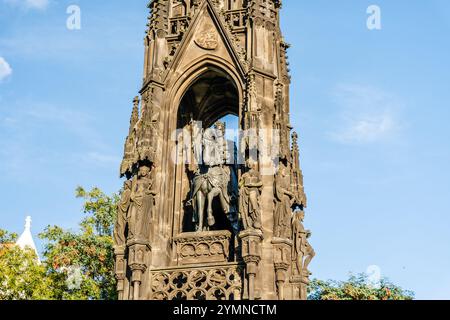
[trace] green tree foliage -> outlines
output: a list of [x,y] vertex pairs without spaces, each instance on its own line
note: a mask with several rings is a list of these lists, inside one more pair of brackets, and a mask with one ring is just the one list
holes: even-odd
[[8,231],[0,229],[0,245],[2,244],[15,243],[15,242],[17,239],[17,234],[13,233],[9,233]]
[[68,300],[89,300],[116,299],[112,234],[116,213],[116,209],[119,196],[115,194],[111,197],[106,195],[98,188],[87,191],[80,187],[76,191],[76,197],[84,199],[83,209],[86,216],[80,224],[80,231],[74,232],[55,226],[49,226],[38,236],[47,241],[44,253],[46,267],[48,276],[51,280],[54,298]]
[[313,280],[310,285],[309,292],[310,290],[309,300],[412,300],[414,297],[414,293],[403,289],[393,284],[386,279],[381,279],[379,284],[375,286],[370,284],[367,274],[364,273],[356,275],[351,275],[348,281],[329,281]]
[[3,236],[0,245],[0,300],[36,300],[51,299],[52,297],[50,280],[46,277],[46,270],[44,266],[39,263],[34,251],[30,249],[23,250],[16,246],[7,243],[15,237],[9,238]]
[[117,205],[120,199],[120,194],[113,194],[112,196],[108,196],[102,192],[99,188],[94,188],[88,192],[81,187],[76,188],[76,197],[84,199],[83,210],[87,217],[81,222],[81,227],[87,231],[96,233],[99,236],[112,236],[114,226],[117,214]]

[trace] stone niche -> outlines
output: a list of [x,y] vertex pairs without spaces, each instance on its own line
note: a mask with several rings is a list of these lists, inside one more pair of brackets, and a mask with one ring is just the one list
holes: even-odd
[[177,261],[177,266],[195,265],[199,264],[208,265],[228,262],[230,255],[230,243],[232,235],[230,231],[210,231],[206,232],[201,232],[183,233],[173,239],[176,247]]

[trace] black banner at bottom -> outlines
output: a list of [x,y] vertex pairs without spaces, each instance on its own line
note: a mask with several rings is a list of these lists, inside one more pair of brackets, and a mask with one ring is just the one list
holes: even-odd
[[439,315],[441,311],[446,311],[450,306],[450,302],[416,301],[378,301],[374,302],[364,301],[306,301],[302,302],[280,301],[227,302],[197,301],[160,302],[148,301],[129,301],[125,302],[113,301],[106,301],[102,302],[92,301],[81,302],[63,301],[54,302],[48,301],[27,301],[17,302],[0,302],[0,308],[1,314],[16,314],[24,317],[27,313],[31,316],[42,315],[50,319],[54,317],[58,319],[71,318],[92,319],[96,317],[103,319],[110,317],[114,319],[165,320],[230,319],[250,319],[254,320],[277,319],[301,319],[310,315],[315,317],[329,315],[349,318],[382,317],[391,316],[398,311],[404,316],[410,315],[418,316],[422,313],[429,318],[434,314]]

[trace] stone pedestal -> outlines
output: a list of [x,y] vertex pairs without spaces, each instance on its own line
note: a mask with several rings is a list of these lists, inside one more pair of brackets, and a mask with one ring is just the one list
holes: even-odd
[[209,232],[204,232],[184,233],[174,238],[174,242],[177,250],[177,262],[178,266],[202,264],[202,265],[206,265],[229,262],[231,233],[228,231],[211,231]]
[[242,257],[246,265],[246,285],[244,289],[244,296],[250,300],[255,300],[255,279],[258,272],[258,267],[261,260],[262,253],[261,252],[261,245],[264,238],[261,230],[249,229],[248,230],[242,231],[239,236],[242,242]]
[[295,276],[291,277],[290,282],[294,290],[294,295],[293,299],[296,300],[307,300],[308,294],[308,287],[310,282],[309,277],[309,272],[308,275],[299,276]]

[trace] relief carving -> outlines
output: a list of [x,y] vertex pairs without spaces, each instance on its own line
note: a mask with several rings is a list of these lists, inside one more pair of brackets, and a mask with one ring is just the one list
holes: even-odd
[[204,30],[200,32],[196,35],[194,40],[197,45],[201,48],[207,50],[214,50],[218,47],[219,41],[219,36],[214,26],[210,25],[207,25]]
[[193,233],[185,233],[175,237],[174,242],[176,246],[178,266],[202,263],[204,264],[219,263],[225,263],[229,261],[230,247],[231,233],[228,231],[209,231],[211,232]]

